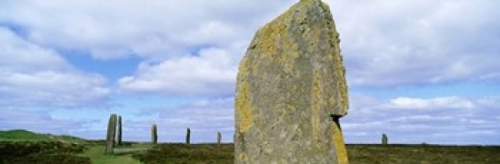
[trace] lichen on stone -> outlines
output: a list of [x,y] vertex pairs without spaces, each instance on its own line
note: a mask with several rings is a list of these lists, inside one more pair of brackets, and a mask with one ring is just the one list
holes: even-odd
[[347,88],[345,76],[345,70],[340,52],[339,36],[328,6],[319,0],[302,0],[284,13],[258,30],[240,64],[238,72],[235,100],[235,163],[342,163],[347,162],[347,157],[340,128],[335,129],[337,124],[331,120],[330,115],[341,116],[346,115],[348,109]]
[[335,124],[333,125],[332,126],[333,132],[332,136],[334,141],[337,157],[337,160],[339,164],[343,164],[348,163],[348,158],[347,151],[345,146],[342,132],[340,128],[340,125]]
[[248,103],[248,96],[247,98],[248,87],[247,83],[243,83],[239,86],[241,86],[241,95],[243,96],[237,97],[236,102],[236,109],[238,109],[238,112],[239,116],[237,120],[240,121],[236,124],[239,125],[239,132],[243,133],[247,131],[250,126],[252,117],[251,110]]

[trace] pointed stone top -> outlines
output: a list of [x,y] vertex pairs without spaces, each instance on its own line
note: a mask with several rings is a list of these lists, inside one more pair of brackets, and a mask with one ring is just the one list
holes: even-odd
[[[311,24],[315,24],[317,23],[312,23],[307,20],[316,22],[319,21],[325,23],[326,21],[330,25],[334,25],[332,16],[330,11],[330,7],[325,3],[320,0],[300,0],[300,1],[291,6],[287,11],[277,17],[277,18],[267,24],[279,24],[289,26],[291,26],[298,23],[295,21],[303,21],[302,24],[307,26]],[[267,28],[266,26],[262,28]]]
[[321,0],[300,0],[299,4],[300,3],[305,3],[309,2],[312,3],[316,2],[323,3]]

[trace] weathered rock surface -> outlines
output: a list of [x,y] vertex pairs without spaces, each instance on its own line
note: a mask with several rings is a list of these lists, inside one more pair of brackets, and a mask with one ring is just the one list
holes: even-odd
[[[287,11],[268,24],[259,29],[240,64],[237,81],[235,104],[235,112],[236,128],[234,141],[235,145],[235,163],[312,163],[316,164],[329,163],[347,163],[347,156],[338,118],[347,114],[348,108],[348,99],[345,72],[340,53],[339,39],[329,7],[320,0],[301,0]],[[333,121],[331,115],[335,116]]]

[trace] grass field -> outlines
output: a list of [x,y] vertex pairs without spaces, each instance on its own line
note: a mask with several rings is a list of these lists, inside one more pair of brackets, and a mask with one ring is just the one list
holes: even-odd
[[[96,164],[137,164],[142,163],[153,164],[186,163],[192,164],[203,163],[225,164],[234,163],[233,154],[234,148],[232,144],[223,144],[220,148],[213,144],[193,144],[188,146],[183,144],[176,144],[172,143],[153,145],[146,143],[129,143],[115,148],[115,155],[104,155],[104,141],[91,141],[69,136],[58,136],[47,134],[38,134],[23,130],[14,130],[12,131],[0,131],[0,164],[16,164],[16,162],[9,161],[5,161],[7,154],[21,158],[32,157],[32,160],[41,159],[35,163],[48,163],[74,163],[74,161],[86,161]],[[417,145],[391,144],[384,146],[377,144],[347,144],[347,148],[350,164],[409,164],[487,164],[500,163],[500,146],[453,146],[431,145]],[[42,143],[42,145],[47,145],[47,149],[37,147],[35,143]],[[24,145],[8,145],[11,143],[23,143]],[[73,147],[82,147],[86,148],[72,150]],[[37,149],[26,151],[25,147]],[[44,150],[54,149],[50,151],[44,151]],[[33,153],[40,151],[44,153]],[[25,151],[31,153],[26,155]]]
[[347,148],[349,156],[349,160],[351,164],[427,164],[489,164],[500,163],[500,146],[454,146],[432,145],[390,145],[384,146],[376,144],[369,145],[365,144],[348,144]]
[[[347,148],[350,164],[489,164],[500,163],[500,146],[451,146],[429,145],[392,145],[384,146],[377,144],[347,144]],[[165,144],[150,150],[142,155],[142,160],[146,163],[218,163],[225,164],[234,163],[233,154],[234,149],[232,144],[224,144],[220,150],[213,144],[206,144],[192,145],[189,147],[179,144]]]

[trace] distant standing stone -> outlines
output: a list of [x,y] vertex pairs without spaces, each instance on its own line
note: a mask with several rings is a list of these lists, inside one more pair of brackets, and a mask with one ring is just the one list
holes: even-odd
[[348,163],[347,155],[338,119],[348,113],[348,98],[345,71],[340,53],[339,40],[339,35],[336,30],[333,19],[328,6],[320,0],[301,0],[287,11],[257,31],[252,42],[240,64],[237,80],[235,103],[235,163],[306,163],[319,164]]
[[388,143],[388,138],[386,134],[382,134],[382,139],[381,139],[382,141],[382,145],[387,145]]

